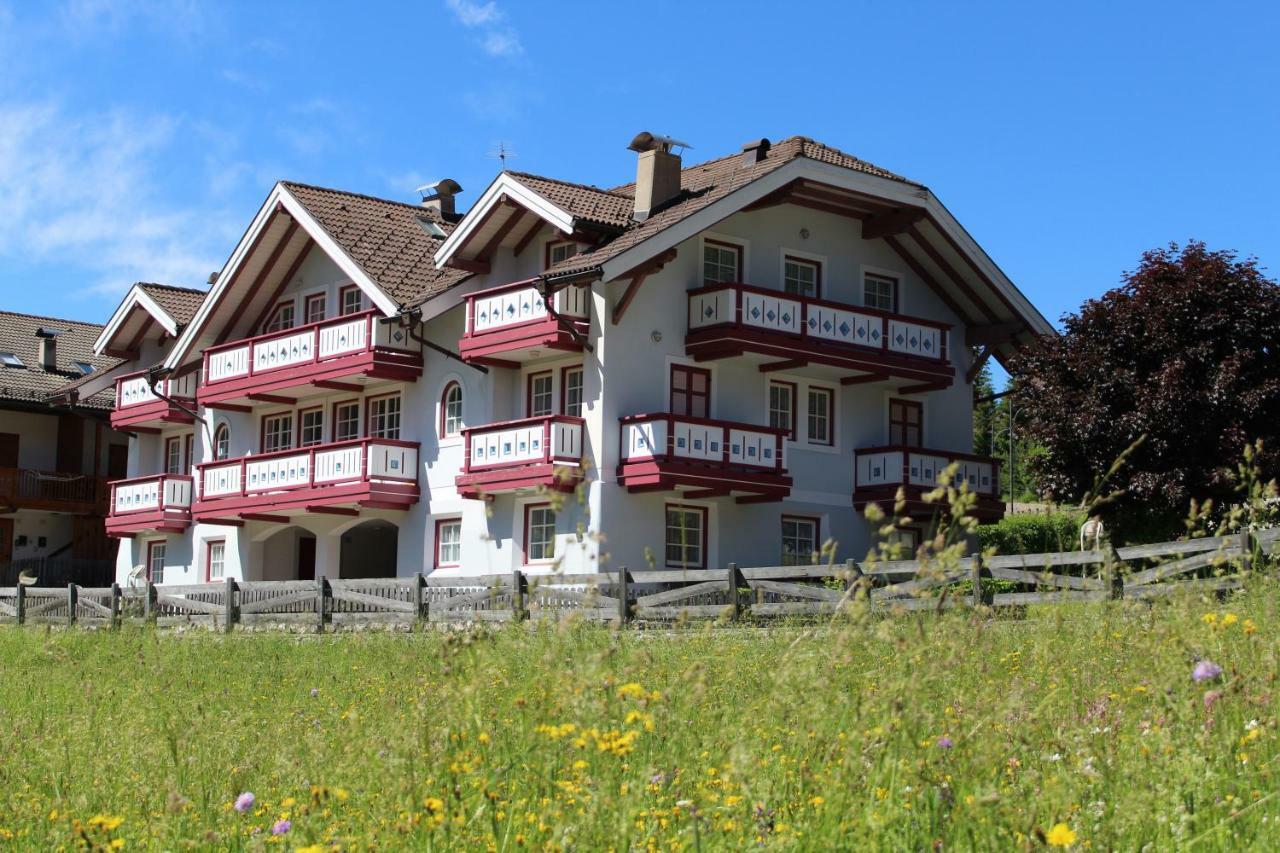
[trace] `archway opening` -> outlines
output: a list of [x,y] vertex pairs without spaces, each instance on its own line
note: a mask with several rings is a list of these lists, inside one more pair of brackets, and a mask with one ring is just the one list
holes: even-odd
[[387,578],[396,576],[398,541],[398,529],[393,523],[383,520],[369,520],[342,533],[339,572],[340,578]]

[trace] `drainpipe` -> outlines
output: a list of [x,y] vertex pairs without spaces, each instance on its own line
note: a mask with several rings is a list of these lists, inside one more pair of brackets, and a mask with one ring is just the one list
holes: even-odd
[[414,328],[420,319],[420,311],[414,310],[412,311],[405,311],[393,318],[384,319],[379,322],[407,321],[406,326],[407,333],[410,339],[421,344],[446,357],[466,365],[484,374],[489,372],[488,368],[483,365],[469,363],[462,359],[460,355],[418,334]]
[[[549,316],[572,338],[588,352],[594,352],[592,347],[584,336],[573,326],[572,322],[562,322],[563,318],[554,308],[554,291],[550,289],[545,278],[539,276],[535,281],[535,286],[542,297]],[[570,281],[575,277],[565,277]]]
[[191,416],[207,428],[208,424],[197,412],[190,409],[175,399],[161,393],[157,388],[160,382],[171,373],[172,369],[161,366],[149,369],[147,373],[147,382],[153,395],[157,398]]

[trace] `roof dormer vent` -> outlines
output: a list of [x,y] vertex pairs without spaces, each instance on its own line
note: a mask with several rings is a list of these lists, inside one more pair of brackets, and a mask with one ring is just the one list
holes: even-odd
[[742,147],[742,151],[741,162],[743,166],[751,166],[766,159],[771,146],[770,141],[766,138],[761,138],[747,142]]

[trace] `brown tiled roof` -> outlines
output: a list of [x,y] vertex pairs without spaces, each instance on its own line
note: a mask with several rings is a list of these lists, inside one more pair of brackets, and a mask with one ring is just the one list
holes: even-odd
[[634,204],[633,195],[605,190],[593,186],[568,182],[528,173],[512,171],[508,173],[533,191],[578,219],[620,229],[627,227],[631,223]]
[[[0,352],[14,354],[23,362],[23,367],[0,366],[0,399],[30,404],[44,404],[51,393],[70,383],[86,378],[74,363],[83,361],[93,366],[95,374],[120,364],[116,358],[94,355],[93,345],[103,329],[102,325],[69,320],[0,311]],[[40,327],[60,332],[56,339],[57,370],[47,371],[40,366],[39,341],[35,333]],[[87,408],[110,409],[114,402],[113,392],[104,391],[86,399],[80,400],[78,404]]]
[[[547,275],[556,276],[590,270],[725,197],[736,190],[799,158],[806,158],[917,186],[921,185],[848,154],[805,137],[795,136],[774,143],[763,160],[744,167],[740,152],[683,169],[681,177],[682,192],[677,201],[642,222],[629,221],[628,229],[618,237],[595,249],[564,260],[547,271]],[[635,188],[633,182],[607,191],[611,195],[633,198]]]
[[138,282],[137,286],[155,300],[160,307],[172,316],[179,326],[184,326],[191,321],[208,292],[204,290],[144,282]]
[[432,257],[445,238],[432,236],[424,227],[424,220],[432,223],[448,235],[455,226],[424,207],[293,182],[282,182],[288,190],[373,281],[383,288],[391,299],[402,306],[412,307],[444,292],[470,275],[466,272],[450,269],[437,270]]

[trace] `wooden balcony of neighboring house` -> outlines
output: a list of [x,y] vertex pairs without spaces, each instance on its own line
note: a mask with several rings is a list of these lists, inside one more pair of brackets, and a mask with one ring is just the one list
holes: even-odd
[[287,521],[289,516],[310,512],[357,516],[362,508],[404,510],[419,500],[418,469],[419,443],[392,439],[366,438],[205,463],[197,466],[196,480],[197,492],[192,515],[199,522],[248,520]]
[[855,508],[860,510],[875,502],[888,514],[892,514],[898,490],[903,489],[907,515],[930,517],[940,506],[924,502],[923,496],[940,486],[940,479],[951,465],[956,465],[953,484],[958,487],[963,483],[978,498],[972,514],[982,522],[998,521],[1004,515],[1004,503],[1000,494],[999,463],[995,459],[963,453],[905,446],[882,446],[855,450],[855,472],[853,500]]
[[371,381],[414,381],[421,375],[423,366],[421,346],[410,338],[408,329],[395,323],[382,322],[377,311],[369,310],[211,347],[205,350],[198,400],[203,405],[227,408],[261,402],[296,403],[295,396],[318,389],[359,391]]
[[455,479],[459,493],[463,498],[480,499],[499,494],[533,491],[541,487],[559,491],[571,492],[582,478],[584,423],[583,418],[563,415],[550,415],[491,424],[463,430],[465,451],[463,472]]
[[688,328],[685,353],[700,361],[751,355],[757,357],[762,373],[774,370],[802,371],[812,365],[848,372],[841,380],[844,384],[891,380],[905,381],[904,391],[929,391],[951,386],[955,375],[948,356],[949,325],[936,321],[734,283],[720,283],[688,291]]
[[460,354],[464,361],[499,366],[510,366],[539,357],[547,353],[581,352],[589,329],[590,287],[585,285],[564,286],[545,298],[533,280],[525,280],[470,294],[467,298],[464,334],[460,343]]
[[195,421],[192,414],[196,409],[198,373],[193,371],[178,377],[163,378],[153,386],[148,380],[148,371],[142,371],[119,376],[116,381],[116,402],[110,418],[112,428],[134,432],[156,430],[168,424],[191,424]]
[[733,496],[740,504],[781,500],[790,494],[791,479],[787,474],[785,455],[786,431],[763,426],[661,413],[628,416],[620,419],[621,445],[618,482],[632,492],[659,491],[679,492],[682,497],[692,499]]
[[193,477],[188,475],[160,474],[115,481],[110,484],[111,494],[109,513],[106,522],[106,531],[110,536],[131,537],[142,532],[167,532],[180,533],[190,526],[193,495]]
[[105,515],[108,489],[104,478],[86,474],[18,468],[0,468],[0,515],[22,509],[38,510],[75,515]]

